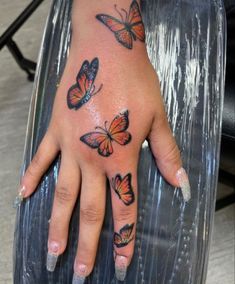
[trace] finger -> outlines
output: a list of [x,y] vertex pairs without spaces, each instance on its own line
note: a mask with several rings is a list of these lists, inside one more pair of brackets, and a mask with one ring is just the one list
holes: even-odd
[[59,150],[59,147],[53,136],[48,132],[47,132],[44,137],[38,148],[38,149],[26,171],[24,175],[21,180],[21,187],[19,193],[23,198],[26,198],[30,196],[35,190],[42,176],[46,171],[47,170],[57,154]]
[[50,222],[49,230],[48,243],[47,270],[50,271],[54,271],[58,256],[63,253],[65,249],[67,244],[68,234],[69,225],[72,213],[78,194],[80,182],[80,171],[76,162],[71,155],[62,152],[62,157],[58,180],[55,191],[53,206]]
[[82,185],[80,203],[80,214],[79,237],[78,244],[77,253],[74,265],[74,271],[73,284],[81,284],[85,281],[85,277],[89,275],[93,268],[95,260],[98,243],[101,229],[104,217],[105,208],[106,190],[106,179],[105,175],[101,171],[96,168],[89,167],[88,169],[82,168]]
[[109,172],[108,176],[110,183],[111,194],[112,200],[112,205],[114,225],[114,235],[113,239],[114,245],[114,252],[115,268],[116,278],[121,281],[125,279],[127,268],[131,261],[133,255],[134,249],[134,242],[136,226],[137,214],[137,162],[135,161],[131,162],[131,159],[125,159],[129,161],[122,165],[117,166],[110,171]]
[[182,162],[179,149],[173,136],[165,113],[163,106],[162,107],[161,113],[156,116],[153,122],[152,128],[149,137],[150,145],[158,167],[161,173],[168,182],[174,186],[181,187],[182,193],[185,201],[188,201],[190,198],[190,187],[188,177],[185,171],[182,167]]

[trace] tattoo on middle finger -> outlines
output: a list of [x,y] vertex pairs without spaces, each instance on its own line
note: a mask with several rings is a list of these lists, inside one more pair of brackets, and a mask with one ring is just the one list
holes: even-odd
[[135,197],[133,189],[131,182],[132,180],[132,176],[130,172],[123,177],[119,174],[116,175],[114,179],[113,177],[111,180],[111,185],[115,192],[123,203],[128,206],[132,204],[135,200]]
[[132,232],[134,227],[134,223],[130,224],[127,224],[123,227],[120,229],[119,233],[115,232],[114,233],[113,241],[116,246],[116,247],[120,248],[126,246],[134,239],[134,235],[132,235]]

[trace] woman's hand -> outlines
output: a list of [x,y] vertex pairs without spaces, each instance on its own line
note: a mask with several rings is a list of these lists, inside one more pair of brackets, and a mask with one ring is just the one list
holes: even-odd
[[[74,264],[74,283],[83,283],[86,276],[90,274],[93,268],[101,229],[105,211],[105,204],[106,178],[109,179],[112,196],[112,202],[114,225],[114,256],[117,279],[123,280],[133,255],[137,213],[137,167],[140,149],[144,140],[148,139],[159,170],[167,181],[175,187],[181,186],[186,200],[190,197],[189,186],[187,176],[182,167],[179,151],[169,127],[160,93],[158,78],[149,61],[144,43],[139,40],[132,39],[132,45],[131,49],[116,40],[113,34],[95,16],[108,6],[108,13],[113,14],[113,7],[109,1],[104,1],[96,7],[96,13],[89,11],[85,12],[87,8],[84,0],[78,0],[74,2],[73,15],[73,35],[69,57],[56,95],[50,125],[33,159],[21,181],[21,196],[27,198],[33,193],[42,176],[59,152],[61,152],[61,163],[58,181],[56,187],[49,231],[47,268],[52,272],[55,268],[57,257],[65,251],[67,243],[69,223],[76,200],[80,193],[80,217],[79,238],[76,258]],[[121,8],[129,9],[124,0]],[[89,23],[89,27],[85,27],[84,22]],[[77,24],[81,28],[76,31]],[[81,5],[79,10],[76,5]],[[79,16],[79,11],[84,12]]]

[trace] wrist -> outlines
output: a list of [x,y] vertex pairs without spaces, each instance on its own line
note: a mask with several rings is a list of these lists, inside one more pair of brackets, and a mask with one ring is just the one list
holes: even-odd
[[86,1],[82,0],[74,0],[72,16],[72,40],[71,47],[74,49],[90,49],[116,56],[131,56],[139,54],[146,56],[145,38],[144,27],[141,16],[141,13],[139,5],[139,1],[134,0],[130,1],[123,0],[119,0],[117,6],[113,0],[102,0],[97,3],[97,1],[93,0],[87,5]]

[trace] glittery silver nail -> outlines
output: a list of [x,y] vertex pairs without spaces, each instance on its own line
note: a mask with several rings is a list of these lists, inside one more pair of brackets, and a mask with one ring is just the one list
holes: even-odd
[[186,172],[184,169],[185,168],[181,168],[177,171],[176,176],[176,177],[178,181],[181,188],[182,194],[185,201],[188,202],[190,200],[191,196],[190,185],[187,173]]
[[58,255],[56,254],[48,253],[47,256],[47,270],[51,272],[53,272],[55,269],[58,257]]
[[85,278],[87,277],[77,275],[74,273],[73,277],[72,284],[82,284],[85,282]]
[[18,195],[15,199],[13,206],[14,208],[18,208],[22,201],[23,201],[24,197],[23,195],[26,189],[25,190],[25,186],[23,186],[19,191]]
[[126,276],[127,268],[127,258],[124,256],[117,255],[116,259],[115,260],[115,273],[117,280],[122,281],[124,281]]

